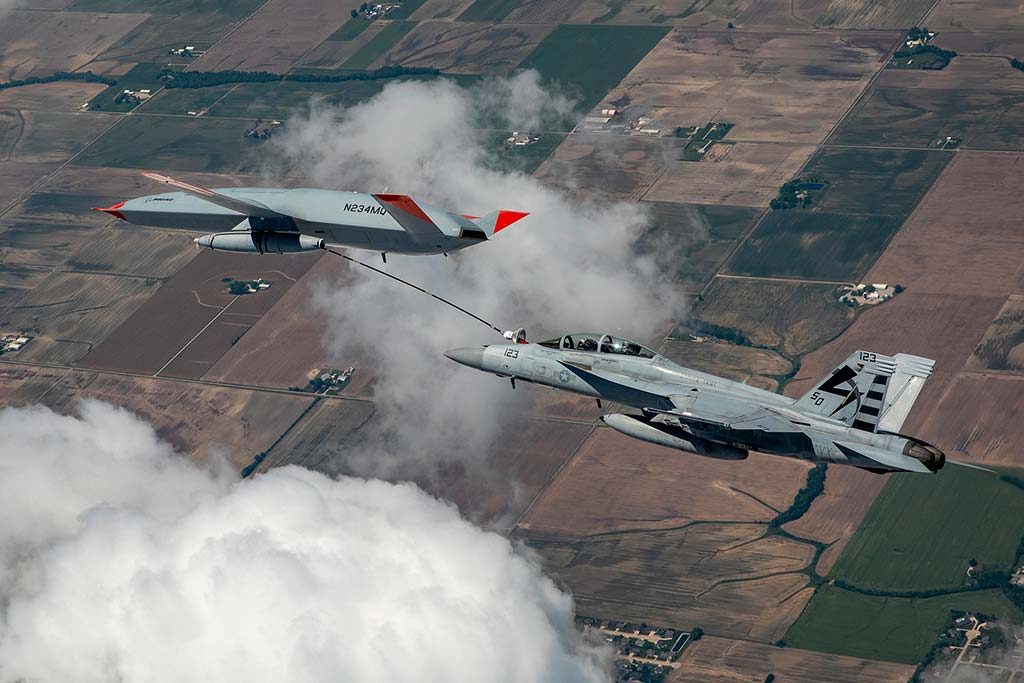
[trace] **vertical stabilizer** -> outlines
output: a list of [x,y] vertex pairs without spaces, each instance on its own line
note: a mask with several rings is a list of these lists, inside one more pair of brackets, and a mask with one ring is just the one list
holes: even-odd
[[799,410],[839,420],[856,429],[871,432],[878,431],[879,425],[891,379],[897,371],[898,362],[896,357],[865,351],[856,351],[811,390],[799,399],[793,406]]

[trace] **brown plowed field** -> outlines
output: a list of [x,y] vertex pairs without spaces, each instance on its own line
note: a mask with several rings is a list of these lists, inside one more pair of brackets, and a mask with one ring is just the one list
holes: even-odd
[[607,428],[599,428],[587,441],[529,511],[520,526],[534,535],[551,535],[577,538],[618,531],[646,531],[678,527],[696,520],[734,521],[767,521],[789,505],[804,480],[807,465],[797,461],[753,454],[747,461],[728,462],[680,452],[641,442]]
[[942,293],[955,300],[966,295],[1005,296],[1013,292],[1022,270],[1021,252],[1024,247],[1024,234],[1020,229],[1020,216],[1024,214],[1024,193],[1019,192],[1017,180],[1024,171],[1024,154],[959,152],[867,276],[866,282],[902,283],[911,292]]
[[1024,375],[973,373],[959,374],[949,386],[941,400],[926,421],[922,430],[929,440],[944,450],[948,456],[986,465],[1024,468],[1024,402],[1020,399],[1024,392]]
[[813,502],[811,508],[799,519],[784,526],[784,530],[799,537],[815,540],[831,545],[821,556],[815,568],[818,575],[827,575],[887,481],[888,477],[850,467],[833,466],[828,469],[824,493]]
[[667,680],[671,683],[745,683],[765,680],[769,673],[780,683],[905,683],[914,672],[911,666],[788,648],[781,648],[764,644],[706,636],[689,646],[679,660],[680,665]]
[[898,41],[901,34],[885,32],[806,33],[735,31],[694,31],[676,28],[639,63],[606,99],[610,101],[628,95],[631,106],[683,107],[682,119],[675,120],[669,112],[659,112],[659,123],[668,128],[689,124],[692,109],[711,111],[715,120],[735,124],[726,139],[812,144],[821,142],[857,98]]
[[248,464],[257,453],[264,451],[293,423],[312,402],[312,398],[299,394],[291,395],[204,386],[161,379],[144,379],[114,376],[75,371],[46,395],[44,403],[61,412],[72,411],[76,399],[94,398],[130,409],[155,427],[159,436],[198,461],[205,461],[213,452],[221,452],[228,456],[234,466],[241,468]]
[[[308,255],[253,255],[202,251],[199,255],[167,281],[149,300],[82,361],[83,367],[155,374],[194,338],[200,349],[206,344],[202,337],[208,333],[218,339],[201,357],[188,356],[193,359],[213,363],[230,348],[231,340],[212,324],[204,333],[204,328],[230,305],[231,314],[248,314],[253,322],[281,299],[293,282],[311,267],[316,258]],[[223,279],[228,277],[243,280],[262,278],[273,283],[269,290],[236,298],[228,292]],[[183,376],[199,376],[193,372]]]
[[326,3],[319,0],[270,0],[237,29],[192,64],[192,70],[201,71],[231,70],[284,72],[296,64],[302,56],[325,40],[350,18],[351,7],[342,3]]
[[571,586],[580,613],[598,617],[689,626],[698,624],[709,631],[730,636],[770,641],[779,638],[796,618],[812,591],[806,587],[807,577],[801,573],[813,556],[813,547],[777,536],[765,536],[765,525],[703,523],[672,530],[609,534],[581,541],[554,541],[526,534],[531,546],[541,553],[547,569]]

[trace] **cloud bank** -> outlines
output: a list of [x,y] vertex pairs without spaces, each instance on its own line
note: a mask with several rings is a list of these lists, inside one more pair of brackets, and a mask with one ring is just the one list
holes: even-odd
[[[682,312],[684,300],[671,284],[678,259],[672,253],[640,252],[636,246],[649,221],[641,204],[582,199],[600,187],[577,193],[548,186],[525,174],[500,169],[495,163],[497,132],[477,130],[482,127],[516,130],[544,129],[562,120],[572,103],[540,86],[536,72],[526,72],[464,89],[445,79],[392,83],[372,100],[345,110],[314,103],[306,114],[290,118],[285,132],[273,142],[279,169],[302,173],[320,187],[408,193],[434,205],[478,215],[500,208],[528,211],[531,215],[489,241],[445,258],[389,256],[387,269],[431,289],[506,329],[525,325],[534,341],[569,330],[604,330],[646,342],[656,341]],[[334,463],[340,470],[383,476],[422,476],[451,461],[470,468],[483,464],[493,442],[519,422],[541,390],[510,391],[509,383],[456,366],[441,355],[448,348],[500,341],[495,333],[419,294],[358,268],[347,277],[323,286],[315,306],[329,321],[328,347],[341,358],[358,349],[372,361],[379,418],[372,423],[365,447],[338,455]],[[377,255],[356,252],[380,265]]]
[[526,555],[500,536],[472,526],[451,507],[411,485],[347,478],[335,481],[311,471],[289,466],[241,483],[222,471],[199,468],[157,439],[153,429],[127,412],[98,402],[83,402],[78,416],[60,416],[44,408],[0,409],[0,431],[6,438],[0,461],[0,681],[146,681],[459,681],[586,682],[607,680],[605,652],[582,643],[572,626],[572,604]]

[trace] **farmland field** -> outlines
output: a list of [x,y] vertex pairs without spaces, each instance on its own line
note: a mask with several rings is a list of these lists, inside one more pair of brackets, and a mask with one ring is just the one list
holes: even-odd
[[[948,465],[933,476],[893,475],[833,569],[831,576],[862,588],[895,591],[908,591],[958,587],[963,585],[968,562],[974,558],[990,569],[1009,569],[1013,562],[1018,544],[1024,534],[1024,492],[1000,480],[998,475]],[[1000,520],[986,524],[985,520]]]
[[777,281],[750,280],[730,277],[721,277],[716,279],[705,293],[705,300],[695,308],[695,316],[709,323],[740,330],[754,345],[775,349],[787,355],[799,355],[817,348],[842,332],[853,318],[853,310],[839,302],[833,285]]
[[445,21],[429,21],[420,23],[402,38],[388,54],[387,63],[413,67],[430,67],[443,70],[447,74],[482,74],[493,75],[510,73],[555,27],[551,25],[506,23],[489,26],[476,23],[456,23]]
[[754,232],[728,264],[729,272],[740,275],[796,277],[810,279],[856,282],[867,272],[899,226],[899,219],[891,217],[825,212],[813,212],[797,208],[786,210],[775,210],[766,215]]
[[801,616],[785,635],[787,646],[838,654],[912,664],[919,662],[931,647],[951,610],[975,611],[1013,621],[1021,619],[1020,611],[997,589],[921,599],[874,597],[855,593],[829,585],[819,588]]
[[519,0],[476,0],[457,18],[461,22],[497,22],[503,19],[520,4]]
[[691,204],[671,202],[645,202],[641,205],[649,210],[651,219],[649,228],[638,244],[640,251],[651,249],[680,255],[676,272],[677,284],[690,291],[696,291],[706,283],[721,264],[733,243],[750,229],[760,212],[756,208]]
[[764,680],[769,672],[779,681],[789,683],[867,683],[905,683],[913,673],[913,667],[899,664],[831,655],[789,647],[782,648],[771,645],[726,639],[705,635],[702,639],[690,644],[679,659],[680,667],[669,678],[670,683],[706,682],[723,683],[746,683]]
[[790,504],[805,476],[807,464],[796,461],[756,455],[745,461],[731,462],[701,457],[637,441],[608,428],[598,428],[530,510],[520,527],[539,537],[584,538],[619,532],[638,532],[682,527],[696,521],[737,522],[767,522]]
[[589,111],[668,33],[668,29],[659,27],[591,26],[561,25],[548,35],[540,45],[520,64],[520,68],[536,68],[546,81],[560,84],[578,97],[580,111]]
[[922,429],[930,441],[945,451],[949,456],[989,466],[1024,468],[1024,450],[1020,447],[1024,440],[1024,421],[1022,411],[1021,393],[1024,389],[1024,376],[1018,374],[983,372],[961,372],[953,381],[925,422]]
[[[718,342],[696,342],[686,341],[685,333],[681,339],[671,339],[663,343],[660,352],[670,359],[686,367],[714,374],[769,390],[776,391],[780,378],[788,376],[794,367],[790,362],[778,354],[769,350]],[[680,327],[685,327],[685,320]]]
[[1024,295],[1011,295],[981,340],[967,364],[967,368],[1000,371],[1024,372],[1024,316]]
[[391,21],[385,27],[363,46],[345,62],[344,67],[350,69],[364,69],[368,68],[389,51],[404,36],[416,26],[416,22],[406,21]]
[[256,168],[259,164],[259,142],[246,138],[243,133],[256,122],[202,118],[178,118],[162,121],[158,127],[144,116],[126,117],[74,160],[76,165],[215,172],[237,172],[249,167]]
[[934,151],[825,148],[810,160],[801,175],[821,178],[831,183],[821,202],[815,204],[814,209],[836,212],[889,215],[902,219],[908,215],[937,179],[953,156],[949,152]]
[[670,530],[612,534],[576,541],[543,539],[527,533],[529,543],[544,559],[547,570],[572,586],[579,612],[598,617],[683,625],[700,624],[709,631],[726,636],[770,641],[778,639],[803,607],[812,591],[806,588],[807,576],[801,573],[813,556],[813,547],[777,536],[765,535],[765,524],[721,524],[708,522]]
[[218,15],[225,16],[237,21],[247,16],[261,4],[258,0],[74,0],[69,9],[79,12],[142,13],[149,13],[174,15],[183,14]]
[[[948,135],[961,139],[962,145],[973,149],[1024,150],[1024,112],[1019,91],[984,89],[906,87],[905,83],[887,87],[885,79],[881,79],[860,102],[828,141],[837,144],[934,147]],[[1011,73],[1007,70],[1007,77],[1020,77]]]

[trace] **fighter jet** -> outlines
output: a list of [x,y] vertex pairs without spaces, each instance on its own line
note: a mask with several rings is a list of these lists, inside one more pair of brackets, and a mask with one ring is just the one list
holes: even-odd
[[505,336],[513,343],[452,349],[444,355],[463,365],[517,381],[529,382],[588,396],[641,410],[639,414],[606,414],[601,418],[608,427],[640,440],[717,459],[742,460],[752,451],[812,461],[850,465],[873,472],[936,472],[950,461],[940,449],[915,437],[898,433],[936,363],[930,359],[899,353],[893,356],[857,350],[801,398],[795,399],[681,366],[638,343],[607,334],[573,333],[539,343],[526,343],[523,333]]
[[180,191],[142,197],[95,209],[132,223],[148,226],[212,232],[194,239],[197,246],[222,251],[260,253],[289,253],[315,251],[329,245],[377,251],[386,257],[387,253],[416,254],[435,254],[446,253],[484,242],[529,214],[501,209],[481,217],[452,213],[399,194],[372,194],[314,189],[242,188],[206,189],[154,173],[142,173],[148,178],[176,188]]

